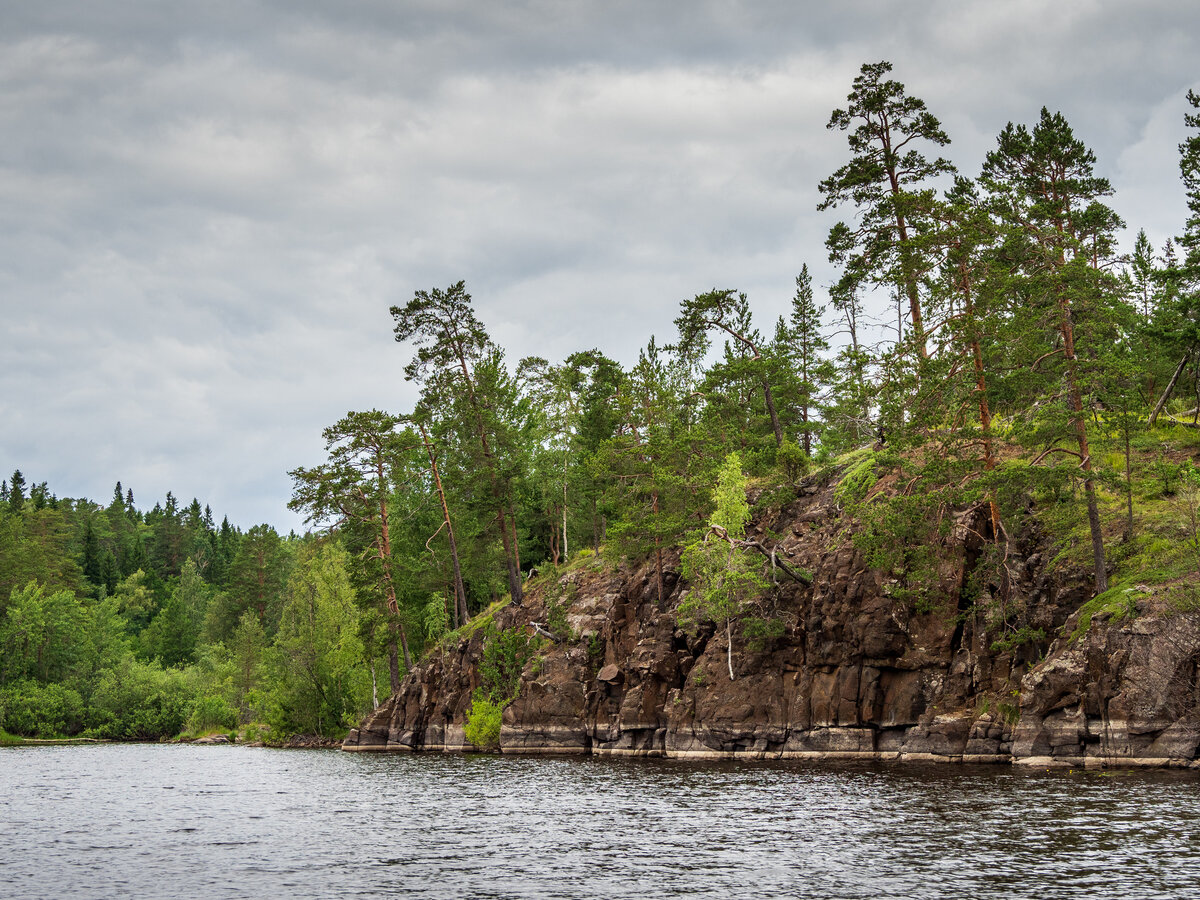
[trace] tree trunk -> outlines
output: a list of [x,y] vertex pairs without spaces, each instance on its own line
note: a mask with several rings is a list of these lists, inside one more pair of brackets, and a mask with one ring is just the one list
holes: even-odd
[[[391,566],[391,554],[388,515],[386,497],[380,496],[380,517],[379,532],[377,536],[377,554],[382,564],[384,579],[384,590],[388,608],[394,617],[399,615],[398,603]],[[393,638],[398,637],[403,654],[406,669],[411,668],[411,657],[404,628],[396,618],[390,624]],[[380,481],[382,485],[382,462],[379,462]]]
[[389,673],[390,677],[391,691],[393,696],[399,692],[400,684],[400,679],[397,644],[395,638],[395,630],[394,625],[391,629],[393,637],[389,642],[388,649]]
[[[904,288],[909,303],[914,339],[922,359],[928,359],[928,354],[916,278],[912,270],[911,251],[908,245],[908,226],[903,214],[897,210],[895,216],[899,237],[899,251]],[[895,172],[889,169],[888,173],[893,201],[900,195],[899,183]]]
[[519,541],[516,524],[517,518],[513,505],[510,502],[508,510],[508,516],[511,523],[512,533],[512,541],[514,562],[519,576],[521,569],[521,563],[519,547]]
[[1067,364],[1068,387],[1073,423],[1081,460],[1080,468],[1085,472],[1084,488],[1087,501],[1088,519],[1092,543],[1096,594],[1103,593],[1108,588],[1104,545],[1097,500],[1083,405],[1076,368],[1077,364],[1074,346],[1074,337],[1069,298],[1060,294],[1059,301],[1061,316],[1060,326],[1064,342],[1064,358]]
[[767,379],[763,377],[762,382],[765,404],[770,417],[771,423],[777,446],[778,447],[782,446],[783,440],[783,434],[779,418],[771,389]]
[[568,490],[567,467],[567,455],[564,453],[563,476],[563,496],[562,519],[562,553],[564,562],[569,558],[568,541]]
[[1154,409],[1149,417],[1148,424],[1153,427],[1175,388],[1178,380],[1185,368],[1190,358],[1191,352],[1190,350],[1184,354],[1165,389],[1156,404]]
[[514,552],[506,518],[502,505],[497,511],[497,521],[504,549],[510,594],[510,598],[517,603],[521,603],[523,598],[522,583]]
[[593,545],[593,552],[599,553],[601,541],[600,522],[600,516],[598,510],[598,505],[594,496],[592,502]]
[[423,424],[417,423],[427,451],[433,476],[443,512],[444,521],[447,531],[453,569],[456,604],[455,620],[464,624],[470,620],[468,611],[456,541],[435,455]]
[[726,619],[727,639],[727,664],[731,682],[735,680],[732,664],[732,636],[731,627],[732,619]]

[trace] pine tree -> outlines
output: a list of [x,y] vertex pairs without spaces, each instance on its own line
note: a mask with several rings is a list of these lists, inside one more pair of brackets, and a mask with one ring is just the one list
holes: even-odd
[[413,343],[417,349],[414,357],[405,368],[406,378],[422,385],[421,405],[440,418],[453,416],[461,439],[472,441],[478,447],[479,465],[488,482],[498,534],[503,548],[511,598],[520,603],[522,592],[517,528],[511,481],[504,477],[503,447],[499,446],[496,397],[490,396],[485,388],[502,386],[502,356],[475,315],[462,280],[445,290],[417,291],[406,307],[391,306],[395,340]]
[[[1041,355],[1027,364],[1048,376],[1042,388],[1056,395],[1059,383],[1065,386],[1066,429],[1060,429],[1054,419],[1044,420],[1039,439],[1050,443],[1038,461],[1056,452],[1074,456],[1082,473],[1092,545],[1096,593],[1107,590],[1105,548],[1096,490],[1095,465],[1091,453],[1085,399],[1096,384],[1078,350],[1081,337],[1099,346],[1104,339],[1102,329],[1111,319],[1107,309],[1117,292],[1114,277],[1104,269],[1114,254],[1114,232],[1122,222],[1100,199],[1113,193],[1108,181],[1094,174],[1095,156],[1074,134],[1063,115],[1043,109],[1038,124],[1031,129],[1010,123],[1000,134],[997,148],[988,154],[981,179],[1006,230],[1005,250],[1019,265],[1020,285],[1030,305],[1024,321],[1050,326]],[[1072,451],[1057,444],[1069,434],[1078,448]]]
[[[341,526],[359,526],[366,532],[364,557],[371,562],[371,570],[375,575],[375,590],[389,613],[388,624],[395,634],[406,670],[412,666],[412,655],[399,599],[398,580],[394,571],[391,519],[396,488],[404,488],[396,482],[396,474],[404,468],[403,456],[420,445],[413,435],[399,432],[400,418],[372,409],[365,412],[352,412],[324,431],[328,462],[310,469],[300,468],[291,471],[295,489],[288,508],[305,512],[309,522],[332,522]],[[399,689],[399,669],[393,646],[391,668],[393,693]]]
[[824,199],[817,208],[822,211],[850,201],[860,211],[856,226],[840,222],[831,230],[826,244],[832,261],[846,266],[840,287],[843,294],[853,294],[862,284],[878,284],[896,289],[907,299],[913,332],[913,343],[922,357],[927,356],[925,327],[919,285],[932,263],[919,255],[913,242],[924,225],[934,193],[925,185],[932,179],[955,171],[945,158],[926,159],[915,141],[942,147],[950,142],[937,118],[930,113],[922,100],[906,95],[904,84],[884,77],[893,69],[888,61],[863,65],[853,84],[846,108],[833,110],[827,128],[847,131],[851,160],[818,185]]
[[727,360],[745,359],[748,373],[761,388],[765,408],[777,448],[782,445],[784,437],[768,374],[769,368],[764,357],[765,344],[761,335],[754,327],[746,295],[732,290],[714,290],[680,302],[680,315],[675,321],[679,334],[678,349],[683,356],[689,358],[702,358],[708,347],[708,331],[713,330],[725,333],[734,343],[727,353]]

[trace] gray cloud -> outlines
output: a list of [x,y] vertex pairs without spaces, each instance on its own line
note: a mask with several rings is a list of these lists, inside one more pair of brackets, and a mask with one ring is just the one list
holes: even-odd
[[320,430],[350,408],[405,408],[412,400],[386,309],[420,289],[466,279],[485,322],[510,353],[556,356],[594,344],[627,361],[651,332],[667,337],[680,298],[717,286],[746,290],[765,326],[786,307],[799,266],[807,261],[820,284],[833,279],[821,244],[834,215],[816,213],[816,183],[844,159],[844,138],[823,127],[862,63],[888,57],[900,78],[940,116],[954,140],[950,156],[972,175],[1005,121],[1033,121],[1042,105],[1063,110],[1113,180],[1117,210],[1159,243],[1180,229],[1184,210],[1175,165],[1186,87],[1195,85],[1200,13],[1162,3],[941,2],[930,4],[663,3],[289,2],[170,4],[146,2],[5,5],[0,50],[0,287],[7,338],[0,360],[0,468],[47,480],[61,494],[105,499],[119,478],[147,505],[168,491],[206,501],[244,527],[262,520],[290,528],[288,469],[320,459]]

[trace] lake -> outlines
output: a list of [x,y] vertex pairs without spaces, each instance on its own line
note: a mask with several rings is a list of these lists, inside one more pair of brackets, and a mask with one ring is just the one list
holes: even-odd
[[680,761],[345,753],[214,746],[100,745],[0,749],[0,896],[151,897],[558,897],[1047,898],[1180,898],[1200,894],[1200,773],[1172,771],[1090,772],[922,765],[718,763]]

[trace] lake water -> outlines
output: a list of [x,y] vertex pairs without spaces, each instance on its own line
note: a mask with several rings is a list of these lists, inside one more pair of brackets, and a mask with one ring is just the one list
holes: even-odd
[[211,746],[102,745],[0,749],[0,897],[142,897],[557,897],[1048,898],[1179,898],[1200,896],[1200,775],[1189,772],[1031,772],[1001,767],[700,763],[684,761],[371,754]]

